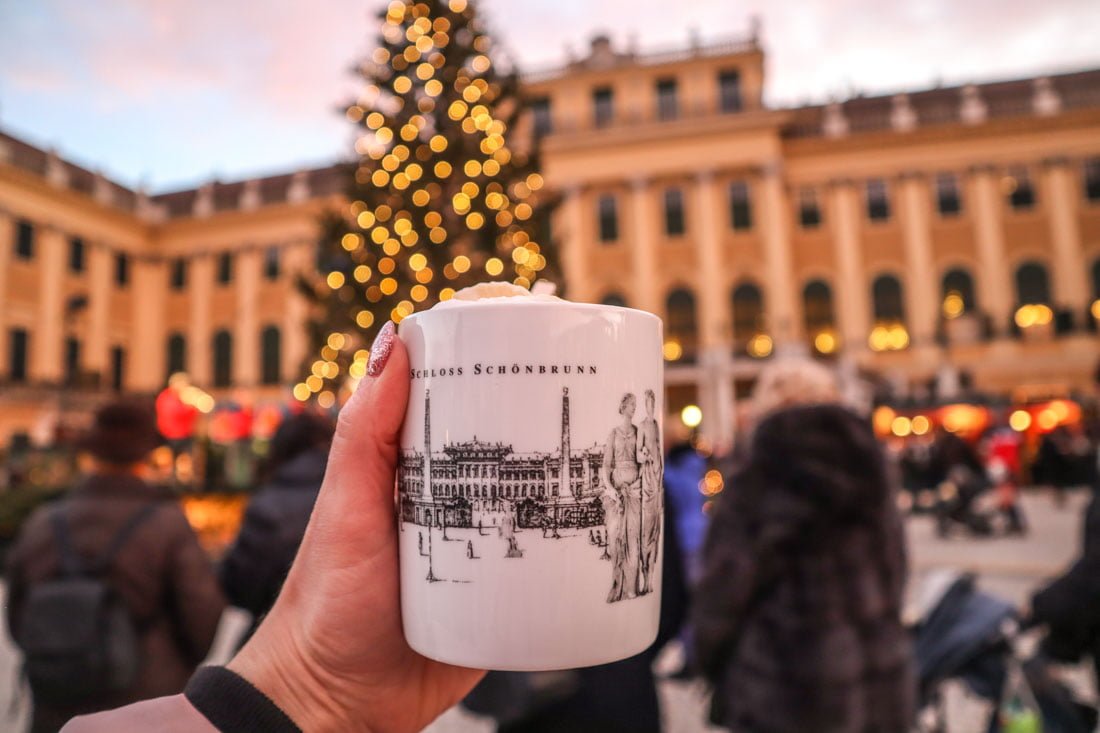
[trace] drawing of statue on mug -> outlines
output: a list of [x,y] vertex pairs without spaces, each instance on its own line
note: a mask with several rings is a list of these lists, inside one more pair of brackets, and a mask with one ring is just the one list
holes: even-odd
[[657,557],[661,524],[661,512],[663,504],[662,476],[663,462],[662,446],[658,423],[655,417],[655,395],[653,390],[646,390],[644,394],[646,413],[638,428],[638,459],[641,465],[641,500],[642,504],[641,527],[641,585],[640,594],[646,594],[652,591],[652,574],[660,571],[657,565]]
[[642,421],[642,431],[632,423],[636,408],[636,397],[631,393],[625,393],[618,408],[623,421],[611,430],[606,443],[601,470],[604,484],[603,503],[607,533],[607,547],[612,563],[612,584],[607,601],[616,602],[652,592],[649,572],[654,563],[659,532],[660,486],[660,462],[659,434],[651,401],[652,392],[647,392],[648,419]]

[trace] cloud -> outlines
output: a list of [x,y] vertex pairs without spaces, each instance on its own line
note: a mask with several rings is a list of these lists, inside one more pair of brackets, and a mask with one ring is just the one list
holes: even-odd
[[244,107],[298,117],[336,103],[344,86],[341,82],[355,54],[365,52],[367,35],[363,4],[355,0],[327,0],[321,13],[313,3],[285,0],[258,3],[119,0],[109,3],[83,3],[48,0],[40,8],[55,21],[46,28],[30,13],[21,18],[25,30],[13,32],[19,64],[14,70],[1,72],[8,82],[26,89],[42,89],[46,79],[56,91],[67,78],[70,92],[87,84],[97,97],[111,97],[113,110],[170,101],[173,95],[204,91],[231,94]]
[[566,44],[583,54],[594,30],[607,30],[620,48],[634,35],[642,47],[687,42],[689,29],[696,29],[705,40],[745,33],[750,16],[760,17],[767,59],[769,101],[786,104],[844,94],[850,89],[880,91],[927,86],[940,77],[947,81],[980,80],[1025,75],[1045,70],[1100,64],[1094,30],[1100,26],[1100,4],[1092,0],[1063,0],[1041,3],[1019,0],[969,0],[964,4],[947,0],[915,0],[885,3],[874,0],[824,0],[776,3],[768,0],[667,2],[655,0],[559,0],[539,3],[487,0],[494,27],[505,35],[508,46],[527,62],[539,66],[560,63]]

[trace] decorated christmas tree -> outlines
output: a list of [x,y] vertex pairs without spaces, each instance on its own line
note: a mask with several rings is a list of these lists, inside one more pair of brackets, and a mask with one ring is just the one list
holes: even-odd
[[293,389],[298,400],[316,399],[325,408],[365,373],[367,350],[375,331],[387,320],[396,321],[452,296],[457,289],[487,279],[506,279],[526,288],[550,265],[548,226],[552,203],[544,190],[533,136],[522,128],[525,108],[515,68],[505,66],[473,4],[465,0],[393,1],[382,15],[377,47],[359,69],[365,88],[359,100],[346,108],[347,117],[357,125],[356,164],[349,167],[348,210],[326,217],[319,246],[317,275],[303,278],[302,288],[314,305],[310,333],[315,350],[306,365],[309,375]]

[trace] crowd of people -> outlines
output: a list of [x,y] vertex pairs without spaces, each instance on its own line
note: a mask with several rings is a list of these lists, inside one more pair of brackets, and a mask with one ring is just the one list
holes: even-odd
[[[102,408],[81,447],[92,457],[88,477],[64,499],[41,509],[28,521],[7,559],[8,625],[22,651],[34,703],[33,732],[64,730],[69,733],[143,729],[172,731],[419,730],[457,701],[496,720],[499,731],[660,731],[662,718],[652,664],[664,645],[679,637],[688,660],[677,676],[700,676],[712,689],[711,722],[739,733],[898,733],[911,729],[924,692],[910,630],[901,621],[908,562],[895,473],[868,420],[843,406],[833,373],[814,362],[778,360],[760,380],[753,401],[753,419],[723,491],[705,513],[700,483],[709,464],[684,434],[668,428],[664,434],[665,516],[661,628],[655,645],[637,657],[598,667],[540,675],[466,670],[422,658],[407,646],[400,631],[393,498],[396,439],[408,396],[407,356],[398,341],[373,354],[370,375],[344,408],[338,425],[311,411],[287,419],[274,437],[262,487],[249,503],[238,538],[216,568],[206,557],[173,497],[144,481],[144,460],[158,439],[149,407],[123,402]],[[1100,659],[1100,502],[1094,497],[1087,514],[1082,555],[1066,573],[1038,592],[1019,616],[1046,627],[1043,654],[1058,660]],[[955,486],[958,497],[1012,483],[1018,472],[1008,434],[994,429],[978,450],[944,430],[928,445],[927,480]],[[195,669],[207,653],[226,602],[250,610],[255,622],[227,667]]]
[[[147,455],[161,440],[152,410],[144,404],[120,402],[101,409],[79,447],[89,456],[89,473],[65,500],[40,510],[29,519],[7,558],[8,628],[26,657],[25,668],[34,699],[31,733],[57,731],[73,716],[180,692],[208,652],[227,602],[252,613],[255,626],[273,604],[300,543],[323,478],[334,427],[328,417],[308,411],[286,419],[273,440],[262,486],[249,503],[237,541],[216,568],[209,560],[171,492],[148,481]],[[72,617],[82,615],[107,622],[86,629],[74,627]],[[126,611],[120,623],[109,603],[120,604]],[[131,670],[126,675],[111,675],[121,662]],[[99,584],[89,596],[88,583]]]
[[[1028,446],[1023,435],[1009,426],[1005,420],[998,419],[978,436],[963,437],[940,426],[928,434],[890,443],[890,453],[896,464],[907,505],[915,511],[929,510],[935,513],[939,535],[946,536],[956,525],[978,535],[993,534],[996,515],[1000,515],[1006,533],[1025,534],[1028,527],[1019,502],[1020,488],[1025,485],[1051,491],[1057,505],[1063,506],[1068,490],[1089,487],[1097,482],[1097,445],[1080,423],[1060,425],[1039,437],[1034,447]],[[977,500],[984,495],[991,499],[991,511],[982,512],[976,508]]]

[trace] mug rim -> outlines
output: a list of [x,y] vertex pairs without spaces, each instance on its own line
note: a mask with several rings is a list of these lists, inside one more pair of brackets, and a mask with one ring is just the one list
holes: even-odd
[[402,324],[413,319],[432,313],[460,312],[468,308],[487,309],[513,308],[517,303],[494,302],[484,302],[489,300],[496,301],[518,301],[522,308],[542,307],[553,308],[559,308],[563,306],[600,310],[621,311],[654,319],[660,324],[663,320],[657,315],[651,312],[626,306],[571,301],[562,299],[558,301],[539,300],[535,301],[515,296],[490,298],[474,301],[469,301],[470,306],[450,306],[437,310],[433,307],[426,310],[415,312],[402,319]]

